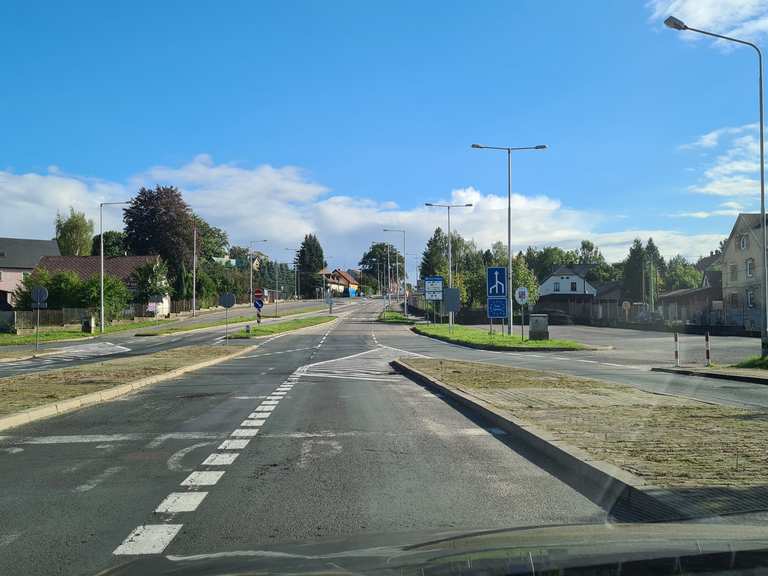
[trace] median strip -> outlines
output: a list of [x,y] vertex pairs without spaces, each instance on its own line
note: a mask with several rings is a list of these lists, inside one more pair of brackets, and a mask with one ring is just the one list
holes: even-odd
[[250,332],[247,332],[243,329],[229,336],[235,339],[245,339],[273,335],[289,331],[315,326],[336,320],[336,316],[321,316],[319,317],[312,317],[297,319],[274,323],[251,326]]
[[593,349],[579,342],[568,340],[524,340],[519,336],[497,333],[490,333],[484,330],[455,325],[451,328],[445,324],[420,324],[412,327],[411,330],[416,333],[454,344],[480,349],[506,351],[523,351],[534,350],[543,351],[547,350],[552,351],[587,350]]

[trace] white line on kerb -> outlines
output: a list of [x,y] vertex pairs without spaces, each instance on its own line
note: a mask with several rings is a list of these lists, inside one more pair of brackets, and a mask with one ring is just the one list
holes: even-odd
[[162,524],[160,525],[143,525],[136,528],[112,554],[116,555],[158,554],[164,552],[163,551],[180,530],[183,524]]
[[207,492],[173,492],[166,497],[154,511],[158,513],[169,513],[171,514],[183,512],[190,512],[195,511],[200,504],[207,495]]

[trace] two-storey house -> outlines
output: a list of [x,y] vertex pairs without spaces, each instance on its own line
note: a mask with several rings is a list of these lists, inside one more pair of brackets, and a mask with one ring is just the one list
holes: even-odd
[[763,258],[761,253],[762,237],[760,214],[752,213],[745,213],[738,216],[723,251],[722,260],[723,313],[726,324],[742,326],[749,330],[760,330],[762,314],[761,278],[763,273]]

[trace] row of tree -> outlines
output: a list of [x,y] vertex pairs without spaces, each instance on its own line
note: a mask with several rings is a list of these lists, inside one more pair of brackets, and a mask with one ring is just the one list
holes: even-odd
[[[234,292],[239,298],[247,298],[253,273],[253,286],[272,289],[277,285],[282,297],[294,297],[298,289],[303,297],[315,297],[322,282],[320,271],[325,265],[322,248],[316,236],[310,234],[305,237],[293,260],[293,267],[299,266],[297,275],[288,264],[273,262],[262,252],[251,252],[248,247],[230,246],[226,232],[210,224],[193,212],[178,189],[172,186],[158,186],[153,189],[141,188],[123,211],[124,230],[104,232],[104,256],[109,257],[128,255],[159,255],[166,266],[169,293],[176,299],[192,299],[193,236],[196,232],[197,253],[196,294],[199,301],[210,300],[222,292]],[[57,214],[55,222],[56,238],[61,254],[80,256],[100,254],[101,237],[93,234],[93,223],[82,213],[71,209],[68,216]]]
[[[587,278],[594,286],[616,281],[621,283],[623,298],[633,301],[647,300],[652,290],[655,297],[664,292],[678,289],[700,287],[702,280],[702,271],[679,254],[666,261],[651,237],[644,246],[640,238],[634,241],[626,258],[620,262],[608,263],[597,246],[589,240],[582,240],[579,250],[566,250],[551,246],[542,248],[528,247],[526,251],[512,256],[512,286],[527,286],[533,304],[538,300],[538,286],[560,266],[588,265]],[[465,239],[453,231],[451,240],[453,275],[453,285],[459,288],[462,301],[467,307],[484,306],[486,301],[485,268],[489,266],[508,266],[507,247],[499,241],[487,250],[480,250],[473,241]],[[421,278],[433,275],[448,276],[448,236],[441,228],[437,228],[424,249],[419,269]]]

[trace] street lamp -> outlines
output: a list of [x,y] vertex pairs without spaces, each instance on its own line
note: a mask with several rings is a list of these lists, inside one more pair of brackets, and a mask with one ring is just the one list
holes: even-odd
[[[451,232],[451,225],[450,214],[451,208],[468,207],[472,207],[473,203],[459,204],[447,204],[425,203],[425,206],[432,207],[440,207],[447,208],[448,224],[448,256],[449,288],[452,288],[452,255]],[[449,329],[451,329],[453,324],[453,312],[449,312]]]
[[99,226],[100,248],[100,334],[104,333],[105,314],[104,313],[104,252],[103,229],[103,206],[110,205],[120,205],[129,204],[129,201],[121,201],[117,202],[103,202],[99,204]]
[[250,241],[249,246],[248,256],[250,272],[250,277],[249,286],[250,292],[249,299],[249,303],[253,303],[254,294],[253,293],[253,245],[257,243],[265,243],[269,241],[265,239]]
[[508,334],[512,336],[512,321],[513,317],[512,310],[512,289],[511,285],[512,265],[511,228],[511,201],[512,197],[511,186],[512,154],[513,151],[529,150],[542,150],[547,149],[547,145],[542,144],[533,146],[521,147],[507,147],[489,146],[477,144],[472,144],[471,147],[475,149],[486,149],[507,151],[508,177],[508,190],[507,231],[508,264],[507,275],[507,308],[509,315],[509,321],[507,327]]
[[299,298],[299,277],[298,273],[299,261],[298,251],[292,248],[284,248],[284,250],[294,252],[294,271],[295,275],[294,282],[294,291],[295,289],[294,297],[297,301]]
[[[401,232],[403,235],[403,251],[404,269],[403,286],[407,285],[407,265],[405,264],[406,244],[406,229],[398,229],[384,228],[383,231],[386,232]],[[407,318],[408,312],[407,295],[404,298],[404,314]],[[398,298],[399,296],[400,288],[399,267],[395,268],[398,270]],[[398,264],[396,262],[396,267]]]
[[764,108],[763,101],[764,97],[762,53],[759,47],[751,42],[698,29],[687,26],[684,22],[670,15],[664,22],[667,27],[680,31],[689,31],[752,47],[756,51],[758,59],[758,91],[759,113],[760,155],[760,185],[761,207],[761,222],[763,241],[762,251],[763,261],[763,272],[762,276],[763,300],[761,342],[762,357],[768,356],[768,233],[766,229],[765,190],[764,122]]

